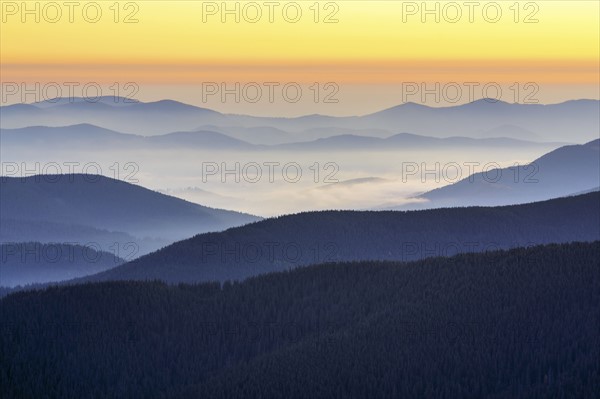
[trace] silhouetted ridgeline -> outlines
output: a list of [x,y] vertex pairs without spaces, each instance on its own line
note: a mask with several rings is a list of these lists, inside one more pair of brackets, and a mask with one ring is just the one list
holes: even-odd
[[515,206],[457,208],[404,212],[383,211],[378,212],[336,211],[311,212],[274,218],[217,233],[202,234],[173,244],[165,248],[105,272],[84,279],[87,281],[132,280],[161,280],[169,282],[186,282],[239,280],[262,273],[284,270],[298,266],[328,262],[367,260],[413,260],[435,256],[446,256],[464,252],[473,252],[550,243],[561,243],[575,241],[592,241],[600,239],[600,193],[595,192],[583,195]]
[[[164,100],[153,102],[115,103],[113,99],[106,97],[92,104],[84,99],[63,99],[54,103],[17,104],[0,107],[2,114],[0,128],[5,129],[39,126],[62,126],[91,123],[103,128],[117,131],[147,135],[163,134],[175,131],[187,131],[208,125],[226,128],[248,128],[263,127],[279,129],[287,133],[313,129],[323,129],[328,137],[331,128],[362,129],[384,129],[393,133],[404,132],[427,135],[433,132],[440,137],[456,136],[483,137],[502,136],[518,128],[516,137],[523,138],[523,132],[532,132],[534,137],[541,136],[548,140],[564,140],[565,132],[569,132],[570,140],[587,141],[594,138],[600,127],[598,100],[574,100],[556,104],[511,104],[501,101],[482,99],[465,104],[446,107],[432,107],[411,103],[403,104],[364,116],[335,117],[320,115],[310,115],[292,118],[262,117],[243,115],[224,114],[171,100]],[[246,135],[251,137],[254,133],[250,130]]]
[[[218,231],[262,219],[248,214],[211,208],[159,193],[131,183],[99,175],[81,174],[62,174],[58,175],[37,175],[23,178],[4,176],[0,178],[0,216],[10,220],[11,228],[1,230],[3,241],[27,241],[56,242],[62,236],[79,236],[77,241],[81,246],[90,241],[101,242],[113,240],[122,245],[129,242],[137,244],[140,253],[146,253],[178,240],[203,232]],[[39,234],[42,229],[47,229],[46,234]]]
[[30,284],[67,280],[100,272],[118,266],[125,261],[116,255],[118,249],[113,247],[113,252],[102,251],[99,245],[92,243],[85,245],[72,245],[60,243],[46,244],[36,242],[0,243],[0,287],[11,287]]
[[[389,131],[383,138],[357,135],[353,130],[342,130],[343,134],[335,135],[335,129],[330,129],[326,137],[306,141],[294,141],[284,144],[253,144],[256,135],[263,136],[268,128],[258,129],[239,129],[248,132],[243,138],[250,142],[221,133],[219,127],[214,127],[215,131],[204,129],[191,131],[175,132],[150,137],[121,133],[89,124],[80,124],[68,126],[53,127],[43,126],[33,126],[16,129],[0,129],[0,138],[4,146],[32,148],[32,143],[44,149],[99,150],[179,149],[183,148],[201,150],[254,151],[292,150],[297,151],[333,151],[346,150],[361,151],[415,149],[442,149],[453,150],[477,147],[482,149],[504,147],[508,149],[519,147],[544,148],[554,148],[561,143],[529,141],[521,139],[503,137],[481,138],[455,137],[439,138],[405,133],[393,134]],[[275,130],[273,141],[284,140],[290,133]],[[302,134],[296,133],[298,140],[304,139],[310,133]]]
[[2,323],[0,333],[0,395],[4,398],[72,398],[95,397],[159,398],[280,397],[329,397],[348,398],[383,397],[596,398],[600,388],[600,312],[600,242],[555,245],[423,260],[411,263],[374,263],[326,264],[258,277],[239,283],[170,286],[160,282],[115,282],[54,288],[43,291],[16,293],[0,300]]
[[570,145],[561,147],[544,155],[527,165],[498,169],[492,169],[484,173],[476,173],[458,182],[428,192],[418,197],[428,201],[414,203],[397,207],[395,209],[416,209],[446,207],[461,205],[474,205],[495,206],[536,201],[563,196],[584,191],[589,191],[598,185],[600,181],[600,138],[582,145]]

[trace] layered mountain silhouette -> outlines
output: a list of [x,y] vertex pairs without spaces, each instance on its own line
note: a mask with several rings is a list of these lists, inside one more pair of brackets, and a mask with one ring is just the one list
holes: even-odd
[[3,230],[3,240],[12,241],[11,235],[16,235],[23,239],[30,236],[27,240],[40,239],[38,228],[50,229],[47,240],[56,242],[56,237],[52,239],[53,229],[57,229],[57,235],[73,235],[73,231],[82,232],[87,230],[92,236],[82,236],[76,241],[82,245],[89,241],[94,241],[103,232],[117,232],[123,240],[132,235],[136,244],[143,242],[144,248],[153,250],[177,240],[192,236],[201,232],[217,231],[259,220],[260,218],[247,214],[205,207],[147,189],[140,186],[98,175],[72,174],[61,175],[37,175],[23,178],[5,177],[0,178],[0,213],[14,228]]
[[597,187],[600,183],[600,138],[583,145],[574,145],[564,146],[542,156],[529,164],[500,169],[492,169],[469,176],[453,184],[430,191],[418,197],[419,202],[401,206],[391,209],[416,209],[455,206],[483,205],[492,206],[538,201],[543,199],[590,191]]
[[358,193],[377,202],[394,198],[399,190],[388,166],[400,153],[433,158],[476,156],[480,160],[502,154],[503,159],[537,159],[529,164],[475,173],[445,187],[414,196],[414,202],[388,211],[332,211],[306,212],[264,219],[248,214],[201,206],[166,194],[233,204],[239,194],[246,205],[256,202],[256,192],[241,183],[239,192],[222,194],[191,185],[181,173],[162,180],[163,193],[104,176],[83,174],[0,177],[0,397],[157,397],[164,398],[233,397],[490,397],[595,397],[600,392],[598,311],[600,276],[600,101],[578,100],[549,105],[508,103],[483,99],[459,106],[431,107],[408,102],[370,115],[341,117],[319,115],[285,118],[225,114],[171,100],[145,102],[103,96],[94,102],[79,98],[0,107],[1,156],[14,161],[53,159],[95,151],[94,156],[121,152],[187,170],[207,153],[224,160],[247,160],[258,154],[272,158],[339,162],[348,166],[338,184],[300,185],[272,191],[262,207],[276,206],[274,199],[297,195],[294,201],[310,207],[342,202]]
[[[152,149],[195,149],[249,151],[272,151],[281,150],[304,151],[359,151],[417,149],[437,150],[442,149],[463,149],[477,147],[486,149],[503,147],[508,148],[525,147],[550,149],[564,144],[564,142],[540,142],[501,137],[475,139],[464,137],[439,138],[405,133],[401,133],[382,138],[349,134],[334,135],[313,140],[276,144],[255,144],[231,137],[223,133],[205,130],[177,132],[153,136],[145,136],[121,133],[89,124],[81,124],[72,126],[56,127],[35,126],[16,129],[0,129],[0,138],[4,146],[19,146],[26,149],[41,148],[47,149],[51,148],[64,150],[73,149],[97,150]],[[248,139],[253,140],[252,135]]]
[[217,233],[202,234],[173,244],[154,253],[144,256],[105,272],[85,278],[84,281],[133,280],[161,280],[173,283],[188,282],[238,280],[264,273],[285,270],[304,265],[336,261],[383,260],[414,260],[423,258],[539,244],[600,240],[600,193],[594,192],[583,195],[528,204],[502,207],[479,207],[400,212],[396,211],[367,212],[349,211],[332,211],[310,212],[273,218]]
[[371,262],[320,265],[255,278],[239,283],[170,286],[157,282],[112,282],[53,288],[42,291],[16,293],[0,300],[2,323],[0,330],[0,379],[0,394],[4,398],[42,397],[83,398],[93,392],[96,397],[207,398],[256,397],[314,398],[321,397],[367,398],[486,397],[490,398],[541,397],[595,398],[600,386],[600,353],[598,325],[600,242],[541,246],[429,259],[411,263]]
[[62,243],[43,244],[38,242],[16,242],[0,244],[0,287],[10,287],[67,280],[92,274],[116,267],[125,261],[116,255],[118,249],[114,247],[112,252],[100,250],[100,246],[91,244],[87,246],[83,245],[73,245]]
[[129,243],[135,243],[137,251],[127,251],[127,255],[122,255],[130,261],[132,258],[152,251],[168,244],[168,240],[135,237],[127,233],[96,228],[90,226],[37,220],[30,220],[6,218],[2,214],[0,229],[0,243],[17,243],[31,241],[45,243],[80,243],[80,245],[93,244],[105,249],[115,247],[115,243],[120,246]]
[[562,143],[547,142],[543,143],[521,140],[506,137],[484,138],[477,139],[465,137],[455,137],[441,138],[404,133],[400,133],[384,138],[371,137],[352,135],[338,135],[306,142],[276,145],[276,149],[315,151],[331,151],[342,150],[363,151],[384,150],[419,149],[424,150],[449,149],[464,149],[472,147],[490,148],[507,147],[541,147],[558,146]]
[[274,118],[224,114],[170,100],[145,103],[141,102],[128,103],[121,99],[115,100],[109,97],[93,103],[80,99],[69,101],[58,99],[55,103],[19,104],[2,107],[2,128],[20,128],[34,125],[47,126],[63,126],[89,123],[116,131],[147,135],[163,134],[175,131],[189,131],[205,125],[233,128],[255,128],[266,127],[292,133],[315,129],[325,129],[325,137],[333,135],[326,133],[328,128],[345,129],[377,129],[395,132],[410,132],[415,134],[442,137],[455,136],[478,137],[490,137],[487,132],[496,129],[511,130],[510,137],[515,138],[514,131],[521,129],[528,134],[527,140],[536,137],[548,141],[587,141],[593,139],[600,128],[599,115],[599,102],[595,100],[574,100],[552,105],[530,104],[514,104],[483,99],[459,106],[435,107],[407,103],[365,116],[339,117],[312,115],[294,118]]
[[69,99],[61,98],[33,104],[16,104],[2,107],[2,128],[13,128],[31,126],[62,126],[88,123],[109,129],[131,133],[149,134],[161,132],[166,133],[176,130],[189,130],[201,124],[220,124],[227,121],[227,117],[217,112],[202,108],[196,107],[170,100],[165,100],[147,103],[128,100],[124,98],[103,97],[94,103],[81,98],[73,98]]
[[[256,144],[270,145],[287,144],[299,142],[313,141],[322,138],[344,135],[352,135],[369,137],[384,138],[391,136],[394,132],[383,129],[359,129],[330,127],[311,128],[303,130],[290,132],[277,128],[266,126],[255,126],[251,127],[233,126],[225,126],[205,125],[196,130],[203,130],[219,132],[243,141],[247,141]],[[531,141],[540,141],[539,138],[535,138]],[[503,137],[501,135],[493,137]]]
[[208,131],[176,132],[151,137],[121,133],[89,124],[76,125],[60,127],[53,127],[35,126],[17,129],[0,129],[0,138],[4,146],[21,146],[27,148],[44,147],[42,148],[101,150],[146,149],[194,148],[201,149],[249,150],[255,148],[255,146],[220,133]]

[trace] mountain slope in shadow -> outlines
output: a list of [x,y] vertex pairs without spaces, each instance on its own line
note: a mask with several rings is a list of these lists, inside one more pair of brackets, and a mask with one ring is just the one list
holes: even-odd
[[[34,148],[69,150],[104,150],[179,149],[253,151],[359,151],[417,149],[448,149],[457,150],[476,147],[485,149],[502,147],[507,148],[521,148],[525,147],[546,149],[555,148],[565,144],[557,142],[539,142],[505,137],[481,138],[454,137],[440,138],[404,133],[389,135],[383,138],[349,134],[334,134],[333,130],[327,135],[324,128],[322,134],[326,137],[313,140],[293,141],[288,143],[267,145],[253,144],[217,131],[203,130],[176,132],[152,136],[144,136],[122,133],[89,124],[80,124],[60,127],[34,126],[16,129],[0,129],[0,140],[4,146],[11,146],[30,150]],[[254,141],[254,137],[249,135],[248,140]]]
[[444,107],[432,107],[408,103],[363,116],[336,117],[319,115],[310,115],[292,118],[261,117],[226,114],[170,100],[151,102],[115,103],[105,99],[96,103],[90,103],[80,99],[73,102],[58,102],[61,104],[18,104],[1,107],[3,117],[0,128],[17,128],[34,125],[51,126],[61,126],[88,123],[117,131],[147,135],[163,134],[174,131],[186,131],[195,129],[199,126],[236,127],[250,128],[261,127],[274,128],[290,133],[314,129],[330,128],[387,130],[393,132],[409,132],[421,135],[483,137],[490,137],[486,132],[499,128],[506,131],[505,126],[515,126],[528,134],[528,138],[535,137],[548,141],[566,141],[565,132],[569,132],[568,140],[583,141],[593,139],[600,128],[598,100],[576,100],[555,104],[510,104],[505,102],[482,99],[463,105]]
[[439,397],[532,398],[552,397],[595,398],[600,388],[600,354],[598,322],[600,242],[541,246],[428,259],[411,263],[371,262],[320,265],[253,278],[238,284],[167,285],[159,282],[114,282],[50,288],[42,291],[16,293],[0,300],[3,321],[0,330],[0,394],[4,398],[44,397],[83,398],[94,392],[94,397],[147,398],[321,398]]
[[73,245],[62,243],[17,242],[0,244],[0,287],[11,287],[68,280],[96,273],[113,268],[123,263],[125,261],[114,254],[117,252],[102,251],[97,245]]
[[1,177],[0,182],[0,212],[3,218],[26,221],[85,226],[116,232],[122,232],[142,239],[147,238],[171,242],[203,232],[218,231],[256,221],[261,219],[247,214],[206,207],[153,191],[133,184],[99,175],[65,174],[61,175],[39,175],[22,178],[18,177]]
[[133,280],[161,280],[173,283],[186,282],[238,280],[264,273],[283,270],[304,265],[335,261],[382,260],[414,260],[429,257],[446,256],[461,252],[474,252],[539,244],[600,240],[600,193],[595,192],[583,195],[515,206],[459,208],[401,212],[397,211],[333,211],[309,212],[269,219],[217,233],[202,234],[173,244],[156,252],[139,258],[111,270],[85,278],[85,281]]
[[471,206],[475,205],[494,206],[529,202],[567,195],[592,189],[600,185],[600,139],[581,145],[574,145],[564,146],[546,154],[527,165],[518,166],[500,169],[490,169],[485,172],[476,173],[453,184],[430,191],[418,197],[422,201],[397,207],[390,209],[413,209],[434,208],[454,206]]

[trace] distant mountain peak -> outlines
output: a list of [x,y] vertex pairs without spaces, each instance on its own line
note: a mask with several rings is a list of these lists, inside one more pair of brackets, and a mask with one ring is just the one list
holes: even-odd
[[584,144],[585,146],[594,147],[600,147],[600,139],[596,139]]
[[148,110],[156,110],[173,112],[174,111],[192,111],[208,113],[215,114],[220,114],[219,112],[206,108],[204,108],[189,104],[173,100],[167,99],[160,100],[151,102],[140,102],[135,106],[138,108]]
[[424,104],[413,102],[406,102],[402,104],[399,106],[406,108],[430,108],[430,107]]
[[102,96],[97,98],[71,97],[58,97],[37,102],[31,104],[41,108],[45,108],[62,105],[87,103],[92,104],[100,103],[105,105],[114,106],[131,105],[139,102],[139,100],[117,96]]
[[509,103],[498,99],[492,98],[481,98],[465,104],[463,106],[479,106],[498,105],[512,105]]

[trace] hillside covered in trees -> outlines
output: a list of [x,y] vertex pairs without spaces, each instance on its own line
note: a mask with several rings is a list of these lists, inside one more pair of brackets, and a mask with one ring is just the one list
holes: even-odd
[[54,243],[44,244],[37,242],[0,243],[0,287],[11,287],[15,286],[66,280],[104,271],[115,267],[123,263],[123,259],[110,252],[100,250],[100,246],[94,243],[86,245],[73,245],[62,243]]
[[459,397],[596,398],[600,388],[600,242],[542,246],[432,258],[408,263],[376,262],[325,264],[252,278],[240,283],[210,283],[172,286],[159,282],[104,282],[13,294],[0,300],[0,396],[4,398],[73,398],[96,397],[158,398],[241,397],[336,397],[340,398],[391,397],[416,398],[432,397],[449,398]]
[[150,252],[176,241],[203,232],[218,231],[256,221],[262,219],[248,214],[206,207],[147,189],[139,185],[101,175],[81,174],[57,174],[53,175],[35,175],[23,177],[2,176],[0,180],[0,224],[9,226],[0,230],[0,237],[3,242],[17,241],[60,242],[59,240],[74,241],[81,245],[91,241],[104,245],[103,251],[116,242],[123,246],[131,242],[137,246],[136,255]]
[[217,233],[206,233],[173,244],[158,251],[97,275],[86,277],[85,281],[137,280],[160,280],[172,283],[237,280],[264,273],[285,270],[299,266],[319,263],[370,260],[408,261],[437,256],[449,256],[459,253],[478,252],[553,243],[600,240],[600,193],[594,192],[588,194],[514,206],[453,208],[403,212],[395,211],[363,212],[357,211],[333,211],[309,212],[269,219]]

